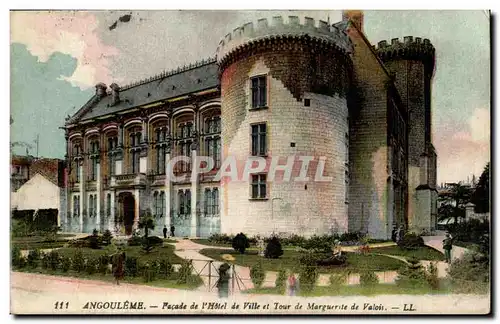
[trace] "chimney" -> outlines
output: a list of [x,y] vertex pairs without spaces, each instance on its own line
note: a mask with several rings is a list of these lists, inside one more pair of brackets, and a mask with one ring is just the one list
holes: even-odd
[[116,83],[112,83],[110,86],[110,87],[112,90],[112,105],[115,105],[119,103],[120,101],[119,93],[120,89],[120,88]]
[[342,13],[342,20],[344,21],[351,20],[361,32],[364,32],[363,27],[364,15],[362,10],[344,10]]
[[106,84],[102,83],[99,83],[95,86],[96,90],[96,96],[100,98],[106,96],[106,91],[107,87]]

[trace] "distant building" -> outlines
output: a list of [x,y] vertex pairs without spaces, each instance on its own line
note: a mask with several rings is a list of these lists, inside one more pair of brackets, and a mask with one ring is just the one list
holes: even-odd
[[65,170],[65,162],[59,159],[41,158],[14,156],[12,159],[11,169],[15,171],[11,174],[11,183],[15,182],[17,189],[11,193],[11,209],[23,210],[57,209],[59,213],[58,221],[60,225],[60,215],[66,214]]
[[[149,208],[155,218],[157,234],[165,226],[175,225],[177,235],[205,237],[215,233],[267,235],[274,231],[310,235],[337,232],[364,232],[375,238],[390,238],[393,226],[404,225],[415,231],[432,230],[437,212],[436,169],[437,156],[431,138],[431,92],[435,63],[435,49],[429,40],[410,36],[372,45],[364,33],[362,11],[345,11],[341,22],[333,24],[306,18],[302,25],[297,17],[262,19],[256,24],[249,23],[235,29],[221,40],[215,58],[170,71],[127,86],[97,84],[95,93],[83,107],[66,121],[67,160],[70,171],[68,213],[64,222],[66,227],[90,233],[95,228],[130,234],[137,225],[141,214]],[[269,164],[276,155],[281,157],[302,156],[326,157],[323,176],[332,177],[330,182],[315,182],[313,178],[303,183],[272,181],[266,169],[243,181],[220,181],[213,178],[229,156],[243,160],[261,157]],[[215,169],[192,180],[167,181],[166,164],[171,158],[182,157],[209,156],[215,160]],[[174,167],[174,174],[191,174],[192,163],[184,161]]]

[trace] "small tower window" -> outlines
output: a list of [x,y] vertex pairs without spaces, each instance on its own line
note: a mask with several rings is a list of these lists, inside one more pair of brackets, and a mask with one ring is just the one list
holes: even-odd
[[259,76],[251,79],[252,104],[252,108],[262,108],[267,106],[267,80],[266,76]]
[[304,106],[309,107],[310,105],[310,99],[304,99]]

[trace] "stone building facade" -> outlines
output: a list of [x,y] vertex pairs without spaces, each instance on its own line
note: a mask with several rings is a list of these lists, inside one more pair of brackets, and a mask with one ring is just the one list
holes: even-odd
[[[331,25],[308,18],[301,22],[298,17],[277,17],[243,25],[222,38],[215,57],[126,86],[97,84],[95,95],[73,116],[66,121],[67,158],[69,163],[68,214],[63,224],[69,229],[89,232],[96,228],[130,235],[147,209],[156,219],[155,233],[160,233],[163,227],[174,225],[178,236],[206,237],[215,233],[264,235],[279,232],[307,235],[361,231],[377,238],[388,238],[393,226],[404,225],[416,230],[430,229],[435,208],[436,156],[430,136],[430,88],[434,63],[434,48],[427,39],[405,37],[403,41],[380,42],[378,47],[372,46],[363,33],[363,14],[359,11],[346,11],[341,22]],[[213,169],[200,159],[208,156],[213,159]]]

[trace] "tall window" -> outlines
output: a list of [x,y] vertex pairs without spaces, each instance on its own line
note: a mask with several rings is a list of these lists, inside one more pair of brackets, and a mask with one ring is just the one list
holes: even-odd
[[97,178],[98,169],[99,161],[99,144],[98,140],[94,140],[90,142],[90,144],[89,151],[91,163],[90,178],[90,180],[95,181]]
[[129,133],[130,158],[130,170],[132,174],[138,173],[139,171],[140,159],[140,153],[141,149],[140,145],[142,132],[141,134],[141,128],[133,128]]
[[79,195],[74,195],[73,198],[73,215],[74,217],[78,217],[80,214],[80,199]]
[[164,126],[156,129],[156,142],[155,146],[156,152],[156,173],[159,174],[165,174],[165,161],[167,145],[167,133],[168,129]]
[[157,217],[161,217],[165,216],[165,208],[166,210],[165,201],[165,196],[163,191],[155,191],[154,196],[153,204],[154,214]]
[[108,174],[111,175],[115,175],[115,162],[116,164],[115,154],[114,150],[117,148],[118,144],[118,138],[115,136],[111,136],[113,137],[108,137],[108,141],[107,145],[108,145],[107,149],[108,153]]
[[72,151],[75,163],[75,180],[77,183],[80,182],[80,167],[81,155],[82,151],[80,143],[75,143],[73,146],[73,151]]
[[76,160],[75,163],[76,182],[79,183],[80,181],[80,173],[81,167],[80,162],[81,164],[80,160]]
[[211,157],[214,161],[214,167],[219,168],[221,164],[221,141],[219,136],[221,129],[221,123],[220,116],[214,116],[205,120],[205,155]]
[[349,163],[349,136],[347,132],[345,135],[345,164],[348,165]]
[[106,213],[108,217],[111,216],[111,195],[109,192],[107,195],[107,202]]
[[266,198],[266,175],[264,174],[259,174],[257,175],[252,175],[251,189],[252,193],[251,192],[251,197],[255,199],[262,198]]
[[179,190],[178,193],[178,206],[179,216],[184,217],[188,217],[191,213],[191,194],[190,190]]
[[259,76],[251,79],[252,104],[252,108],[257,108],[266,107],[267,105],[267,81],[266,76]]
[[206,188],[205,191],[205,202],[204,211],[205,217],[216,217],[219,215],[218,188]]
[[89,195],[88,208],[88,216],[91,217],[95,216],[94,205],[94,195],[90,194],[92,195]]
[[259,155],[261,156],[266,154],[267,147],[266,146],[267,130],[266,123],[261,123],[263,124],[259,124],[251,125],[252,150],[252,155],[255,156]]
[[[191,149],[193,130],[193,123],[191,122],[184,123],[178,124],[177,136],[177,155],[182,156],[191,157]],[[184,172],[189,172],[191,169],[191,163],[181,161],[176,164],[178,166],[177,171]]]

